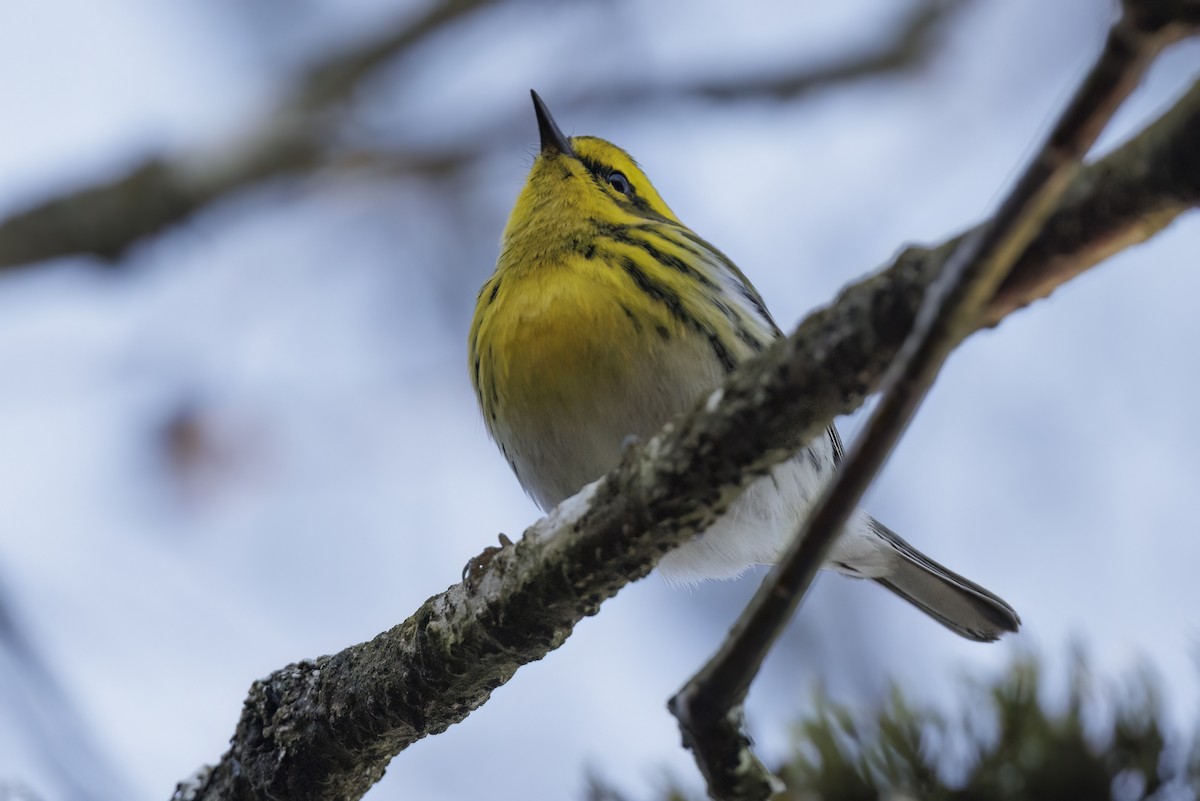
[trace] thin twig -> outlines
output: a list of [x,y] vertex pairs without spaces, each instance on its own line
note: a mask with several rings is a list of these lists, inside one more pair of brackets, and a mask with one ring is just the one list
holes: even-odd
[[720,801],[765,801],[776,788],[776,780],[753,754],[744,731],[743,700],[765,657],[798,606],[828,550],[899,439],[950,352],[984,319],[985,309],[1016,261],[1048,219],[1107,121],[1134,88],[1155,56],[1182,33],[1176,26],[1148,25],[1149,16],[1131,7],[1111,29],[1103,51],[1035,159],[988,223],[964,238],[955,247],[937,280],[930,286],[914,326],[884,380],[882,398],[826,491],[813,507],[783,559],[767,578],[716,654],[669,702],[708,785],[709,794]]

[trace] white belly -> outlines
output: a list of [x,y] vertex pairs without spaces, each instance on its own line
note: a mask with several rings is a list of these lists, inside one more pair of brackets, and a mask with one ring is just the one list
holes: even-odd
[[[834,470],[833,448],[828,436],[823,436],[795,457],[779,465],[769,474],[753,482],[724,515],[704,532],[664,557],[659,564],[659,573],[671,583],[693,583],[705,579],[734,578],[749,567],[758,564],[774,564],[797,533],[810,507]],[[869,575],[875,572],[869,567],[878,546],[866,527],[867,515],[857,510],[829,555],[826,566],[856,575]],[[854,564],[855,570],[844,570],[840,562]],[[880,560],[880,575],[885,567]]]

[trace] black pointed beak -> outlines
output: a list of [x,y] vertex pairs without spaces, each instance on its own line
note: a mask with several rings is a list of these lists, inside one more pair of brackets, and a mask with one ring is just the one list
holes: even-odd
[[545,103],[535,91],[531,90],[531,94],[536,114],[541,142],[541,149],[543,153],[557,152],[572,158],[577,158],[568,140],[563,134],[553,119]]

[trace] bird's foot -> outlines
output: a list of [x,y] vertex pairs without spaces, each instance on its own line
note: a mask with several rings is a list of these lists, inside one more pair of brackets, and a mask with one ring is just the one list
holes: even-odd
[[488,546],[478,555],[472,558],[463,568],[462,579],[470,590],[474,590],[485,573],[496,555],[506,548],[513,546],[511,539],[503,532],[498,535],[500,545],[496,546]]

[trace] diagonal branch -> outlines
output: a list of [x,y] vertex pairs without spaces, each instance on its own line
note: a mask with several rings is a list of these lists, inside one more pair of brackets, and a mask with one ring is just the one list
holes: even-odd
[[[239,190],[290,173],[318,168],[325,162],[331,130],[330,109],[346,99],[356,85],[378,65],[405,52],[457,20],[497,0],[439,0],[424,13],[405,20],[371,41],[332,56],[305,75],[287,100],[240,139],[223,145],[224,151],[193,151],[175,159],[151,158],[114,180],[47,201],[0,221],[0,270],[72,254],[89,254],[111,262],[121,256],[135,243],[195,214],[208,205]],[[418,172],[443,171],[469,159],[466,154],[454,153],[422,158],[397,153],[390,161],[393,167]]]
[[[529,529],[516,546],[500,551],[481,575],[431,598],[407,620],[371,641],[280,670],[253,684],[228,751],[219,762],[179,786],[176,799],[357,799],[379,778],[392,757],[419,739],[443,731],[483,704],[521,665],[542,658],[568,638],[573,626],[626,584],[648,573],[663,554],[688,539],[727,507],[744,485],[820,434],[836,415],[852,412],[877,386],[910,329],[924,292],[940,271],[944,250],[907,250],[889,269],[845,289],[833,305],[814,313],[789,337],[734,372],[720,392],[639,448],[631,449],[620,467]],[[1135,140],[1081,173],[1071,185],[1067,200],[1029,248],[979,325],[990,324],[1096,263],[1115,247],[1146,238],[1200,199],[1200,85]]]
[[798,607],[828,551],[902,435],[952,350],[981,323],[985,308],[1017,260],[1045,224],[1086,154],[1120,104],[1128,97],[1158,53],[1182,33],[1176,25],[1143,26],[1147,20],[1130,10],[1112,27],[1101,54],[1047,140],[990,221],[958,240],[922,301],[913,328],[883,380],[883,395],[825,493],[813,506],[779,565],[772,570],[717,652],[671,700],[669,705],[707,781],[710,796],[721,801],[766,801],[776,790],[777,781],[754,755],[744,729],[743,701],[765,658]]

